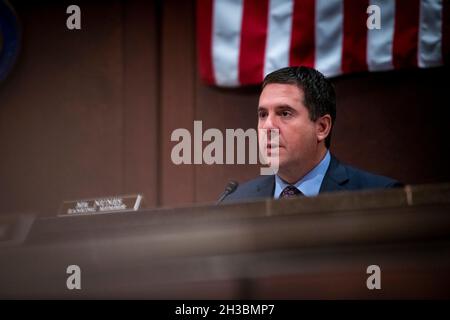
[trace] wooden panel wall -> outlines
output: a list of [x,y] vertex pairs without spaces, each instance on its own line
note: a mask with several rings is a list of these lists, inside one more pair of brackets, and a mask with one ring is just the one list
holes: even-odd
[[[203,129],[251,128],[256,126],[256,110],[259,89],[255,87],[236,89],[220,89],[204,85],[198,78],[195,39],[195,0],[145,1],[141,0],[117,1],[81,1],[82,17],[82,31],[68,31],[65,26],[67,1],[12,2],[22,22],[24,35],[22,49],[17,65],[10,77],[0,87],[0,213],[35,211],[45,214],[54,214],[62,200],[130,193],[143,193],[148,206],[175,206],[197,202],[214,201],[222,191],[229,178],[243,182],[259,174],[257,165],[174,165],[170,159],[171,148],[177,143],[170,141],[171,132],[178,128],[188,128],[192,133],[194,120],[203,120]],[[447,125],[449,103],[443,78],[449,73],[447,68],[351,75],[334,79],[339,100],[337,122],[333,134],[332,151],[341,159],[356,166],[399,179],[406,183],[428,183],[450,181],[449,157],[446,152],[449,136]]]
[[21,21],[23,29],[22,51],[12,74],[0,88],[0,147],[2,154],[0,165],[1,212],[7,213],[29,211],[44,213],[55,213],[62,200],[111,195],[134,192],[144,192],[148,205],[156,205],[157,189],[157,120],[158,82],[156,40],[158,36],[154,3],[141,1],[126,2],[118,1],[89,1],[79,2],[82,20],[82,30],[70,32],[66,27],[66,8],[71,3],[67,1],[27,2],[16,0],[13,4]]

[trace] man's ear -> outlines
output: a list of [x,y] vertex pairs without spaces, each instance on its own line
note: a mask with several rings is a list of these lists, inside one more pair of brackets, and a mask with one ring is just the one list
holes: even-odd
[[315,121],[316,125],[316,134],[318,142],[324,141],[326,138],[330,133],[332,125],[332,120],[330,115],[326,114]]

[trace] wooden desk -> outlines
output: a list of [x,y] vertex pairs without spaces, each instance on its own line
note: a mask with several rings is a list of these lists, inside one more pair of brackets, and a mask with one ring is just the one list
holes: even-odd
[[[1,217],[0,222],[1,238],[0,245],[0,298],[105,298],[198,299],[261,298],[265,299],[302,298],[344,299],[349,298],[450,298],[450,184],[411,187],[382,191],[325,194],[318,197],[279,201],[268,201],[216,206],[202,205],[183,208],[144,210],[137,212],[65,217],[39,217],[27,216]],[[381,290],[369,290],[365,284],[369,275],[365,272],[369,265],[378,265],[381,269]],[[81,290],[68,290],[66,267],[77,264],[81,269]]]

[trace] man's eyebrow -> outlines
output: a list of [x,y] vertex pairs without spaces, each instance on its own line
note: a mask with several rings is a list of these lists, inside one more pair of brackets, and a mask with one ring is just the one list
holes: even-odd
[[[280,112],[278,111],[288,110],[293,112],[297,112],[297,110],[291,106],[286,104],[282,104],[284,105],[279,105],[275,107],[275,111]],[[257,109],[257,111],[258,113],[263,111],[267,111],[267,108],[263,106],[259,106]]]
[[296,109],[291,106],[286,104],[284,105],[280,105],[275,108],[278,110],[283,110],[287,109],[292,110],[296,111],[294,110]]

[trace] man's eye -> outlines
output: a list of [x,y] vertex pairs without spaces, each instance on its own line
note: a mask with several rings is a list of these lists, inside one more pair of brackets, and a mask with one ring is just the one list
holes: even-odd
[[281,114],[282,117],[288,117],[292,115],[293,114],[289,111],[282,111]]
[[259,118],[263,118],[267,116],[267,113],[266,112],[262,112],[262,111],[258,113]]

